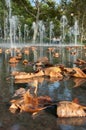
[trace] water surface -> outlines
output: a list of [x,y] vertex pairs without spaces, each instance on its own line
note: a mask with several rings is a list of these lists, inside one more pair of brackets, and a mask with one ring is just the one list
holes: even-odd
[[[32,52],[30,56],[26,55],[23,54],[23,58],[21,62],[20,61],[17,65],[13,65],[11,66],[8,62],[10,55],[11,54],[5,54],[4,52],[0,54],[0,130],[44,130],[42,129],[49,130],[86,130],[86,119],[85,117],[79,118],[58,118],[56,115],[56,107],[54,106],[40,112],[33,118],[31,114],[27,113],[22,113],[12,114],[9,110],[9,102],[13,95],[15,91],[16,90],[21,87],[28,88],[29,88],[29,83],[14,83],[14,80],[12,76],[11,75],[12,72],[16,70],[19,71],[24,71],[29,72],[30,66],[28,65],[23,65],[22,62],[24,58],[31,60],[35,60],[33,54],[33,58],[31,58],[32,54]],[[63,80],[58,80],[46,78],[41,77],[40,79],[39,77],[39,82],[38,87],[37,96],[50,96],[53,100],[58,101],[63,100],[67,100],[71,101],[75,98],[78,98],[81,105],[86,105],[86,80],[83,81],[79,86],[75,87],[76,85],[76,78],[67,78]],[[78,58],[80,58],[84,59],[84,51],[86,50],[83,50],[83,54],[81,49],[81,47],[76,50],[77,52],[78,53],[74,56],[65,49],[63,48],[56,48],[56,53],[57,51],[60,55],[60,57],[58,58],[53,57],[53,56],[52,52],[47,52],[47,48],[41,48],[43,49],[41,54],[39,50],[39,55],[44,56],[46,56],[47,55],[52,63],[54,62],[56,64],[65,64],[65,66],[70,66],[72,67],[76,65],[72,63]],[[37,58],[36,55],[35,58]]]

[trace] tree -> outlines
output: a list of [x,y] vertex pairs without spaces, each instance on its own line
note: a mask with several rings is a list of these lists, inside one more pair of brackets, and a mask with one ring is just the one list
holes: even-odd
[[77,12],[76,16],[77,15],[78,22],[79,20],[79,26],[80,34],[81,44],[84,39],[86,40],[86,22],[85,24],[86,18],[86,5],[85,7],[86,3],[86,0],[81,1],[79,0],[74,0],[76,1],[73,0],[73,4],[76,8],[76,14]]
[[[16,14],[21,15],[21,12],[25,18],[25,22],[27,18],[28,19],[30,20],[31,18],[31,23],[33,23],[34,30],[33,37],[33,41],[35,41],[37,36],[38,30],[38,25],[40,20],[41,20],[47,23],[48,22],[54,20],[55,22],[55,16],[56,18],[59,14],[59,12],[56,6],[56,3],[52,0],[32,0],[32,2],[27,0],[23,1],[23,0],[16,1],[18,0],[13,0],[13,11],[14,9],[13,13]],[[19,8],[20,3],[21,5]],[[33,1],[33,5],[32,3]]]
[[86,26],[85,22],[86,18],[86,9],[85,4],[86,6],[86,0],[80,1],[82,0],[69,0],[71,1],[67,0],[61,0],[60,4],[60,8],[64,11],[61,12],[66,15],[68,19],[68,24],[71,28],[74,24],[76,18],[78,20],[79,28],[79,37],[81,40],[81,44],[84,38],[85,40],[86,38]]
[[4,23],[5,13],[7,9],[5,3],[5,2],[6,1],[2,0],[0,2],[0,37],[4,37]]

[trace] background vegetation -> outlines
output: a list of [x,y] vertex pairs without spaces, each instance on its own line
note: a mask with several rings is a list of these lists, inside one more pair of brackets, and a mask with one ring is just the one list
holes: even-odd
[[[26,24],[28,28],[28,40],[32,38],[34,40],[36,40],[38,35],[38,25],[39,21],[43,21],[43,22],[45,26],[46,32],[46,36],[45,40],[47,41],[49,38],[49,32],[50,30],[49,25],[52,20],[54,26],[53,29],[53,37],[60,37],[62,32],[61,33],[60,21],[61,23],[61,18],[64,14],[66,16],[68,21],[66,30],[65,31],[67,32],[65,38],[66,42],[70,40],[69,37],[68,32],[69,28],[73,27],[74,25],[75,19],[79,20],[78,21],[79,29],[79,33],[78,38],[81,43],[85,43],[86,39],[86,23],[85,25],[86,17],[86,0],[61,0],[59,4],[56,1],[52,0],[31,0],[33,1],[29,0],[9,0],[10,3],[11,13],[12,16],[17,16],[18,20],[18,26],[21,26],[21,37],[24,38],[24,28]],[[4,38],[5,37],[4,30],[4,24],[7,17],[9,19],[9,6],[7,6],[6,0],[0,0],[0,37]],[[32,25],[34,21],[36,25],[36,27],[34,31],[33,32]],[[9,21],[8,22],[8,28],[9,26]],[[17,33],[19,33],[18,31],[17,29]],[[33,2],[33,4],[31,3]]]

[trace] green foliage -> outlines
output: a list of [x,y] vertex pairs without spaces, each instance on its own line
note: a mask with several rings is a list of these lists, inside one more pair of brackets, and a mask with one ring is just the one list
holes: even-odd
[[[12,15],[17,15],[22,26],[23,26],[26,24],[31,28],[32,24],[33,21],[38,22],[40,20],[42,20],[45,24],[46,30],[49,31],[49,22],[52,21],[53,21],[54,25],[54,30],[53,28],[54,34],[55,36],[59,36],[61,35],[60,28],[60,20],[62,15],[65,14],[68,20],[68,26],[71,27],[74,25],[75,17],[79,22],[79,26],[80,36],[82,39],[82,41],[85,41],[86,37],[86,22],[85,24],[86,18],[86,0],[61,0],[59,5],[55,1],[51,0],[31,0],[35,3],[33,4],[32,5],[30,0],[11,0]],[[4,29],[4,19],[9,16],[7,16],[9,12],[9,8],[6,5],[6,4],[5,0],[1,0],[0,3],[0,26],[3,31]],[[23,31],[23,27],[22,27],[22,31]],[[67,38],[68,40],[68,35]],[[47,33],[48,35],[48,32]]]

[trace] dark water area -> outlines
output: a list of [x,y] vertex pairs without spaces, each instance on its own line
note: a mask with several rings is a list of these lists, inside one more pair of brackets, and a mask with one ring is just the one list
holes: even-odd
[[[21,87],[25,88],[29,88],[29,82],[19,83],[20,82],[14,83],[14,80],[11,74],[14,71],[23,71],[27,72],[31,71],[31,66],[27,65],[23,65],[22,62],[25,59],[27,59],[32,62],[32,61],[36,61],[38,57],[37,53],[36,51],[35,54],[35,55],[30,54],[29,56],[24,54],[22,59],[18,64],[14,65],[10,65],[8,62],[10,56],[11,55],[4,52],[0,54],[0,130],[86,130],[86,117],[68,118],[58,118],[56,115],[56,106],[53,106],[47,109],[40,112],[36,115],[33,118],[32,115],[29,113],[16,113],[14,114],[9,111],[9,106],[10,106],[9,102],[11,99],[15,91]],[[67,78],[63,80],[52,79],[50,78],[41,77],[39,78],[38,79],[39,82],[38,87],[37,96],[48,96],[52,98],[52,100],[57,101],[66,100],[71,101],[75,99],[76,98],[78,98],[80,104],[85,105],[86,105],[86,79],[72,78]],[[57,58],[53,57],[53,55],[51,51],[49,52],[48,53],[47,48],[42,48],[38,49],[42,51],[39,51],[39,54],[42,58],[42,56],[47,56],[49,59],[51,63],[58,64],[63,64],[68,67],[73,67],[77,65],[73,64],[73,62],[78,58],[85,60],[86,58],[85,54],[86,50],[85,50],[81,47],[77,49],[75,49],[73,48],[70,54],[65,48],[55,48],[58,53],[60,54],[59,58]],[[72,55],[72,52],[75,52],[73,51],[77,52],[76,55]],[[77,80],[81,82],[80,83],[78,86],[77,84]]]

